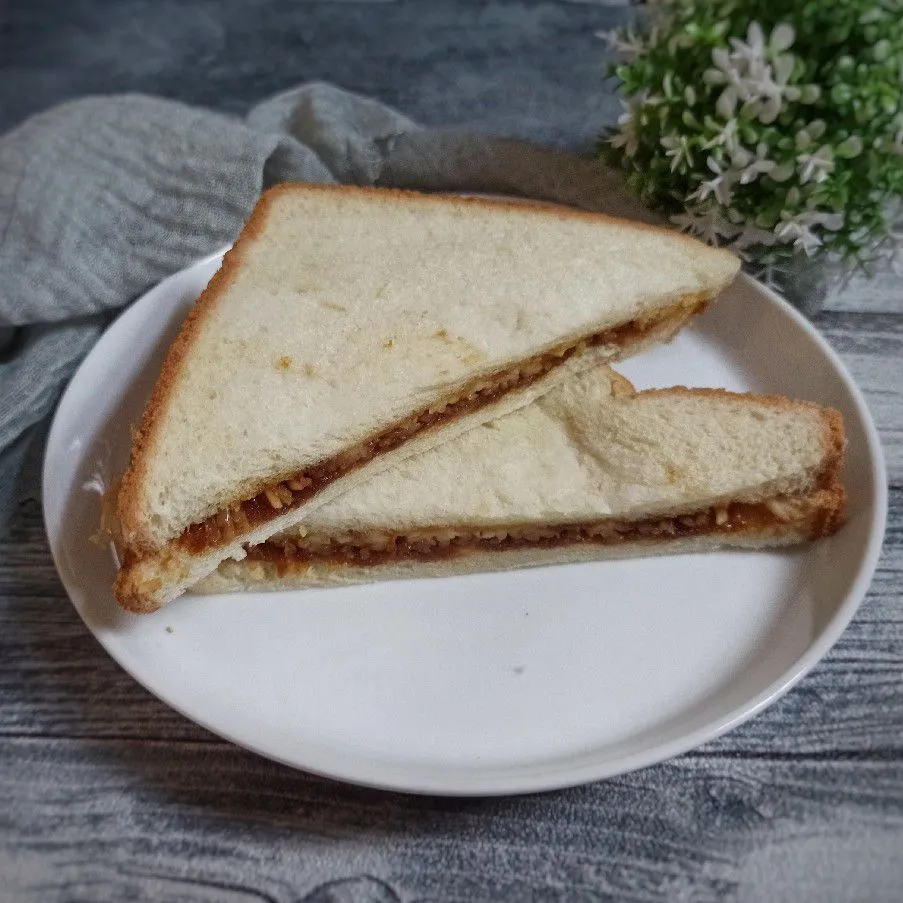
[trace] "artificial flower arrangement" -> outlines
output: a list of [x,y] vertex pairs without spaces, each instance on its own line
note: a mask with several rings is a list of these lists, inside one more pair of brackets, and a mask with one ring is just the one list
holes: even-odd
[[709,242],[736,250],[767,274],[801,256],[861,265],[871,263],[893,246],[895,209],[903,193],[903,0],[660,0],[650,6],[638,29],[623,29],[606,37],[623,59],[615,68],[626,103],[616,130],[600,142],[599,155],[627,170],[629,183],[648,205],[668,211],[674,224]]

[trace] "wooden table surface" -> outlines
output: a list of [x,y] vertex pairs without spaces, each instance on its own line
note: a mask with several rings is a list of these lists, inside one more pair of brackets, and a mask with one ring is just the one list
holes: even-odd
[[[37,504],[24,507],[0,539],[0,901],[272,901],[280,903],[425,903],[429,901],[853,901],[898,903],[903,897],[903,310],[899,279],[889,272],[871,281],[857,281],[814,320],[862,386],[885,444],[890,481],[890,519],[883,554],[867,600],[832,652],[795,690],[751,722],[701,749],[656,767],[577,789],[523,798],[471,801],[435,800],[361,790],[304,775],[236,748],[184,719],[147,693],[105,654],[68,603],[52,565]],[[89,92],[141,90],[235,111],[291,83],[318,78],[378,96],[424,122],[462,124],[582,148],[611,117],[616,106],[602,78],[601,47],[593,32],[609,26],[621,13],[595,3],[283,3],[50,2],[31,0],[0,17],[0,131],[56,101]]]

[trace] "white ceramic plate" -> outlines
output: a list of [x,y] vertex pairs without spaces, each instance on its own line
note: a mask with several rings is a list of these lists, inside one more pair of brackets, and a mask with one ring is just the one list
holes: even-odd
[[126,464],[131,426],[137,421],[166,349],[186,312],[220,263],[216,254],[162,283],[130,308],[103,336],[71,381],[56,414],[44,464],[44,505],[47,530],[59,574],[78,612],[109,653],[142,684],[175,709],[231,741],[299,768],[354,782],[408,791],[468,795],[534,791],[587,782],[661,761],[728,730],[778,698],[824,655],[850,620],[866,591],[879,553],[886,510],[886,487],[879,441],[862,397],[838,358],[802,317],[774,295],[745,277],[676,341],[619,367],[640,387],[682,384],[777,392],[837,406],[845,415],[848,437],[849,524],[835,537],[799,551],[679,556],[305,592],[183,598],[152,616],[133,616],[117,610],[110,592],[115,569],[110,554],[89,541],[98,523],[99,487]]

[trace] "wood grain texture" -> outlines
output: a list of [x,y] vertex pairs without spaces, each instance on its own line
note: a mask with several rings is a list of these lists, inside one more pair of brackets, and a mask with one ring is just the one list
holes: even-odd
[[900,294],[899,286],[903,269],[903,260],[897,259],[894,267],[882,267],[870,275],[858,274],[851,277],[848,285],[834,297],[828,300],[826,308],[831,311],[843,311],[877,313],[901,313],[903,309],[903,298]]
[[[890,486],[903,486],[903,419],[900,415],[901,398],[903,394],[903,293],[888,302],[898,304],[898,313],[867,314],[824,312],[814,318],[813,322],[839,354],[862,390],[880,433],[886,461]],[[852,296],[847,296],[850,304],[856,303]]]
[[[25,507],[0,540],[0,903],[115,903],[119,901],[263,903],[573,903],[698,903],[898,903],[903,896],[903,481],[903,298],[898,277],[889,271],[868,282],[856,278],[815,321],[861,385],[884,441],[890,481],[890,517],[884,552],[866,602],[830,654],[796,689],[755,719],[692,754],[644,771],[565,792],[503,800],[461,801],[406,797],[351,788],[306,776],[228,745],[161,704],[120,669],[85,629],[62,591],[50,559],[37,506]],[[135,89],[236,112],[293,83],[320,78],[379,97],[419,120],[514,135],[562,146],[585,147],[620,109],[603,77],[602,47],[594,32],[610,27],[624,15],[599,3],[460,0],[331,3],[224,0],[216,4],[31,0],[10,10],[0,31],[0,129],[68,96]]]
[[[903,819],[903,775],[898,765],[875,756],[849,761],[695,755],[614,780],[559,793],[511,799],[474,801],[427,800],[342,787],[305,776],[223,744],[212,743],[7,739],[0,742],[0,801],[16,803],[16,831],[0,852],[0,867],[21,900],[257,901],[371,903],[378,901],[656,901],[775,901],[809,899],[898,903],[903,861],[896,853]],[[354,878],[359,892],[316,895],[325,882]]]

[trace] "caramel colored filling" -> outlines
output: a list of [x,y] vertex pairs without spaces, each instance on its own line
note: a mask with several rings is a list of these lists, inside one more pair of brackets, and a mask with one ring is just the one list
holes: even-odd
[[612,546],[645,541],[663,541],[708,535],[729,536],[732,532],[766,530],[793,523],[804,523],[812,536],[821,535],[825,526],[813,499],[787,497],[756,504],[736,503],[710,508],[686,515],[630,521],[608,519],[585,523],[550,526],[462,530],[436,529],[404,534],[376,532],[350,533],[340,537],[307,536],[302,539],[276,537],[262,544],[247,548],[247,561],[273,563],[280,576],[291,570],[318,563],[329,567],[386,565],[402,561],[439,561],[475,552],[504,551],[527,548],[551,548],[584,544]]
[[263,487],[252,497],[236,502],[200,523],[189,526],[176,541],[192,554],[201,554],[226,543],[264,523],[303,504],[327,485],[383,453],[393,450],[415,435],[476,411],[511,391],[529,386],[566,361],[589,347],[608,345],[623,347],[641,339],[666,321],[673,319],[679,323],[705,308],[706,302],[697,298],[689,298],[679,304],[649,316],[591,336],[574,344],[560,347],[521,362],[518,366],[477,379],[463,387],[457,396],[441,401],[403,420],[384,431],[332,458],[319,463],[305,470]]

